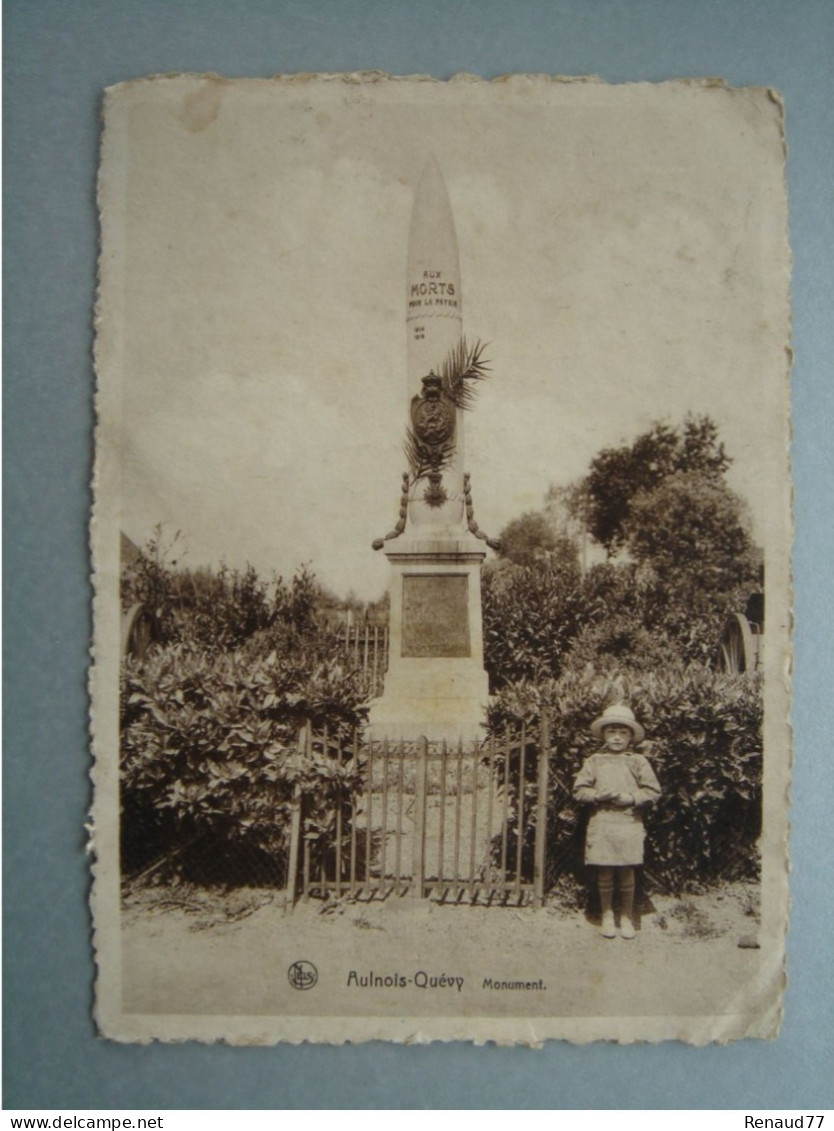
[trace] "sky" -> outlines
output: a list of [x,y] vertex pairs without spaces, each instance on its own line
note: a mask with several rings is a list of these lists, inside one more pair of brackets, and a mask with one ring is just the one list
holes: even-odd
[[772,513],[786,489],[788,288],[780,111],[766,93],[692,84],[608,86],[589,82],[270,82],[179,79],[131,83],[109,94],[102,187],[103,266],[98,363],[102,420],[114,430],[119,479],[113,521],[141,546],[159,522],[168,540],[179,530],[185,565],[252,564],[266,577],[308,563],[328,588],[374,600],[386,589],[389,564],[370,545],[396,523],[408,402],[405,367],[405,258],[414,191],[428,155],[437,157],[449,191],[460,253],[464,332],[486,342],[492,373],[466,422],[466,458],[479,526],[493,536],[513,517],[541,506],[547,487],[580,478],[601,448],[630,442],[656,419],[678,424],[689,411],[713,416],[733,462],[728,481],[748,502],[756,535],[765,544],[781,530]]

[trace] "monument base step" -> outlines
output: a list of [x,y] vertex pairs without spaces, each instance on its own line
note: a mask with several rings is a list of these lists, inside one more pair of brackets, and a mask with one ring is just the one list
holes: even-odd
[[415,665],[416,670],[386,674],[384,695],[372,701],[369,716],[369,737],[374,741],[383,738],[412,740],[424,735],[430,741],[439,740],[473,742],[485,738],[486,709],[488,702],[488,678],[485,671],[475,669],[471,662],[463,664],[447,661],[438,665],[442,669],[427,673],[425,665]]
[[399,704],[395,712],[380,708],[375,709],[376,704],[381,704],[382,700],[372,701],[366,738],[370,741],[381,741],[386,738],[394,742],[402,740],[413,741],[423,736],[430,742],[445,740],[451,744],[480,742],[486,738],[486,711],[484,705],[463,700],[436,701],[429,703],[419,700]]

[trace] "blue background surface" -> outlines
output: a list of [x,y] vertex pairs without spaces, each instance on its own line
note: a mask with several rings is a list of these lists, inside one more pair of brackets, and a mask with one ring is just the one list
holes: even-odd
[[[7,0],[5,7],[5,453],[5,1103],[7,1107],[402,1107],[510,1107],[803,1108],[833,1107],[834,1024],[829,1006],[834,962],[831,877],[834,769],[830,752],[832,404],[834,105],[831,89],[834,4],[823,0],[503,0],[271,0]],[[90,1017],[92,981],[83,822],[89,801],[86,679],[90,626],[87,534],[92,418],[91,325],[97,246],[94,194],[102,87],[150,72],[215,71],[229,76],[360,69],[449,76],[462,70],[488,77],[516,71],[598,75],[612,82],[717,74],[733,84],[775,85],[786,96],[795,313],[796,657],[792,913],[786,1019],[777,1043],[741,1042],[726,1048],[571,1046],[551,1043],[542,1051],[457,1046],[239,1049],[195,1045],[124,1047],[96,1039]]]

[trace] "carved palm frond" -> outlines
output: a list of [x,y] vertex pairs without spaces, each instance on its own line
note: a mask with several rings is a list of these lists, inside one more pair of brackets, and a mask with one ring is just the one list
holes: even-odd
[[[490,375],[490,367],[483,357],[484,345],[479,339],[470,347],[464,336],[448,353],[440,369],[444,395],[457,409],[468,410],[473,407],[476,393],[476,383]],[[455,452],[454,434],[447,443],[431,445],[424,443],[410,427],[406,433],[404,448],[413,484],[426,477],[432,472],[441,472],[447,469],[451,463]]]
[[470,348],[464,336],[450,351],[443,363],[441,370],[445,393],[458,409],[469,410],[473,407],[477,389],[476,382],[486,379],[490,374],[490,367],[482,355],[486,345],[478,339]]

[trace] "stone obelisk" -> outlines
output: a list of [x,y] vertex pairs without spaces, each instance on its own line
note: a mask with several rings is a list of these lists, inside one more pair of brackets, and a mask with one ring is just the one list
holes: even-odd
[[[456,232],[446,185],[436,159],[432,156],[427,161],[415,196],[409,233],[406,277],[407,385],[409,406],[423,394],[423,379],[432,373],[438,374],[443,361],[462,339],[463,331],[459,256]],[[443,525],[455,530],[463,522],[463,484],[464,436],[462,410],[456,409],[454,419],[453,452],[442,475],[443,487],[448,499],[431,506],[424,501],[426,484],[419,481],[410,489],[409,524],[437,531]]]
[[407,432],[410,447],[408,480],[404,480],[399,525],[383,543],[391,566],[389,659],[382,696],[371,703],[370,724],[371,737],[471,740],[482,737],[489,682],[484,671],[480,571],[486,552],[474,534],[464,474],[464,413],[447,395],[442,373],[462,341],[462,297],[457,239],[447,189],[438,163],[432,156],[427,162],[415,195],[408,244],[405,306],[407,337]]

